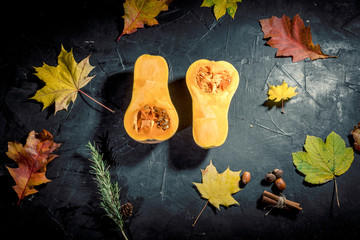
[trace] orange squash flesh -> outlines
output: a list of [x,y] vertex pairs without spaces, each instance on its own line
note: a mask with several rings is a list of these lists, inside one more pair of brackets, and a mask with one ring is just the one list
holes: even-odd
[[178,115],[169,95],[168,84],[168,67],[167,63],[163,57],[144,54],[137,59],[134,68],[134,81],[133,85],[132,98],[124,117],[124,123],[125,129],[129,136],[135,140],[142,143],[158,143],[166,140],[173,136],[177,130],[179,122]]
[[193,117],[193,137],[197,145],[203,148],[211,148],[221,146],[225,141],[228,134],[228,112],[231,100],[239,84],[239,75],[236,69],[230,63],[223,61],[218,61],[218,62],[202,59],[191,64],[186,74],[186,83],[192,97]]

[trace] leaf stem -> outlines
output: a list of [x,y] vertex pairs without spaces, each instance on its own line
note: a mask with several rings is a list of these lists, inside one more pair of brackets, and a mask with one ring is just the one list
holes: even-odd
[[282,114],[284,114],[284,99],[282,99]]
[[79,88],[78,91],[86,96],[101,106],[113,113],[115,113],[115,111],[107,107],[90,96],[81,90]]
[[207,205],[208,205],[209,201],[210,200],[208,200],[205,205],[201,211],[192,225],[193,228],[196,224],[200,216],[204,210]]
[[335,191],[337,202],[338,207],[340,207],[340,205],[338,193],[338,189],[336,179],[336,177],[334,177]]
[[[32,178],[33,173],[37,171],[36,169],[35,171],[35,166],[33,166],[37,164],[32,164],[32,166],[28,165],[29,169],[30,167],[30,172],[26,182],[25,186],[17,203],[17,205],[19,205],[21,200],[23,199],[26,191],[26,187],[27,189],[31,176]],[[34,158],[34,163],[37,163],[39,160],[38,159],[40,155],[40,154],[41,153],[37,152],[35,157]],[[41,144],[39,149],[42,149],[44,144],[43,142],[39,143]]]
[[120,34],[116,41],[118,42],[120,39],[124,34],[124,33],[125,29],[121,34],[121,36]]

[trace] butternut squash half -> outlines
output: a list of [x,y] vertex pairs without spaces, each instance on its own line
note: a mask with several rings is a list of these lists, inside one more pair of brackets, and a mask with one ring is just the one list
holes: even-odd
[[135,140],[142,143],[158,143],[166,140],[173,136],[177,130],[179,122],[178,115],[169,95],[168,84],[168,66],[166,61],[163,57],[145,54],[139,57],[135,63],[134,70],[134,78],[132,96],[131,101],[126,111],[124,118],[124,127],[129,136]]
[[221,146],[225,141],[228,134],[228,112],[231,100],[239,84],[239,74],[232,64],[224,61],[218,61],[218,62],[202,59],[191,64],[186,73],[186,83],[192,97],[193,129],[193,137],[197,145],[203,148],[211,148]]

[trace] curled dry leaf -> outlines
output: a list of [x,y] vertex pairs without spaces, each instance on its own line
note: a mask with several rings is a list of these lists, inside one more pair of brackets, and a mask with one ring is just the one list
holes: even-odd
[[17,194],[19,199],[18,203],[25,197],[31,194],[38,192],[34,187],[50,181],[45,175],[47,164],[59,155],[52,154],[52,152],[58,149],[61,144],[53,142],[53,136],[48,131],[44,130],[40,133],[35,133],[35,131],[31,131],[28,136],[25,146],[17,142],[8,142],[8,151],[6,152],[7,156],[13,160],[18,164],[18,168],[14,168],[6,167],[15,181],[16,185],[13,188]]

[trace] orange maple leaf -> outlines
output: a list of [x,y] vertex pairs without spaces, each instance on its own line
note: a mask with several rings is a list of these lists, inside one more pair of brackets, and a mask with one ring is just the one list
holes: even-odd
[[44,130],[40,133],[35,133],[35,131],[31,131],[28,136],[25,146],[17,142],[8,142],[8,150],[6,153],[8,157],[12,159],[18,164],[18,168],[14,168],[6,167],[15,181],[16,185],[13,187],[19,198],[18,204],[25,197],[31,194],[38,192],[34,187],[44,183],[50,182],[52,180],[47,179],[45,175],[46,169],[46,165],[59,155],[51,154],[51,153],[59,148],[61,144],[55,143],[53,140],[53,136],[48,131]]
[[259,20],[262,27],[262,31],[264,32],[264,39],[272,38],[266,42],[272,47],[278,49],[276,56],[283,56],[285,57],[292,56],[292,61],[297,62],[302,60],[306,58],[310,58],[311,60],[328,58],[337,56],[333,56],[327,55],[322,52],[319,44],[315,46],[312,41],[310,26],[305,27],[303,21],[297,13],[292,20],[284,14],[280,19],[275,16],[268,19]]
[[124,4],[123,3],[125,15],[121,18],[124,18],[124,28],[122,34],[118,37],[117,42],[121,37],[122,35],[126,34],[130,34],[138,30],[136,28],[144,28],[144,24],[151,26],[158,24],[158,21],[154,18],[162,11],[168,11],[168,6],[172,0],[126,0]]

